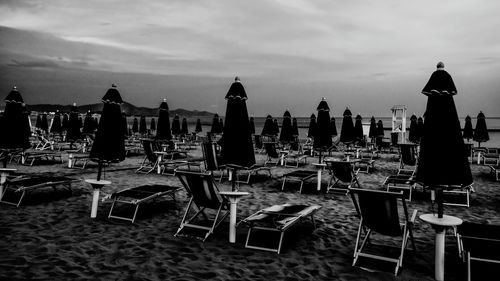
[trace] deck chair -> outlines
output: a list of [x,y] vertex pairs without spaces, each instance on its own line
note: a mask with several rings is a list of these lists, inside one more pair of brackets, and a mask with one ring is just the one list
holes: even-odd
[[202,150],[204,162],[205,171],[209,171],[213,173],[218,172],[220,173],[219,182],[221,182],[224,175],[224,172],[226,168],[220,161],[221,160],[218,154],[217,148],[217,144],[214,142],[207,141],[209,142],[203,142],[202,145]]
[[398,171],[395,175],[391,175],[386,178],[383,184],[386,187],[387,191],[391,191],[391,189],[408,190],[408,200],[411,201],[412,199],[412,193],[416,186],[415,174],[417,165],[418,158],[416,150],[416,145],[412,144],[399,144],[399,148],[400,160]]
[[34,150],[30,149],[22,152],[20,156],[20,160],[21,164],[26,165],[33,166],[36,161],[41,161],[41,160],[57,162],[63,162],[62,159],[61,153],[57,151],[45,150]]
[[[201,173],[184,171],[178,171],[176,174],[184,187],[190,199],[187,207],[175,236],[181,235],[181,232],[186,228],[192,228],[206,231],[205,236],[201,239],[204,241],[212,234],[216,228],[224,219],[229,213],[229,202],[227,198],[219,194],[219,190],[214,181],[211,172],[205,172]],[[200,214],[202,215],[208,224],[197,224],[195,221]],[[207,210],[215,210],[214,218],[212,219],[204,212]],[[189,213],[192,207],[194,208],[195,214],[188,218]]]
[[[170,196],[175,202],[175,193],[182,188],[178,187],[171,186],[165,185],[153,184],[151,185],[144,185],[130,188],[113,193],[110,197],[113,201],[109,213],[108,218],[113,218],[118,219],[134,222],[139,208],[141,204],[146,202],[153,201],[166,196]],[[135,207],[132,217],[129,217],[121,215],[113,214],[113,210],[117,204],[126,204],[131,205]]]
[[54,141],[49,141],[38,129],[36,133],[37,142],[35,145],[35,149],[38,150],[54,150]]
[[255,150],[259,153],[263,152],[264,146],[263,148],[262,136],[260,135],[254,135],[254,140]]
[[287,178],[290,182],[291,179],[300,181],[300,184],[299,193],[302,193],[304,182],[310,179],[314,179],[317,178],[317,171],[309,170],[296,170],[283,174],[283,180],[281,189],[283,192]]
[[[264,164],[259,164],[257,163],[253,165],[248,167],[232,164],[228,164],[225,166],[229,169],[236,169],[236,182],[239,183],[249,184],[252,175],[255,175],[262,171],[266,172],[270,178],[272,177],[271,168],[272,167],[269,167]],[[246,173],[246,179],[244,180],[240,180],[240,176],[241,172]]]
[[81,180],[72,178],[60,176],[48,176],[38,175],[40,176],[19,177],[19,178],[7,181],[6,185],[4,186],[4,190],[3,194],[0,194],[0,202],[18,207],[19,207],[23,199],[28,191],[41,188],[48,187],[53,187],[54,189],[58,186],[61,185],[71,190],[71,183],[76,182]]
[[144,148],[145,156],[140,166],[136,171],[136,173],[150,173],[159,167],[160,174],[166,174],[175,175],[175,169],[183,165],[188,164],[188,161],[182,160],[174,160],[177,150],[173,151],[169,151],[163,152],[162,157],[158,157],[156,153],[161,151],[161,146],[155,140],[149,139],[141,139]]
[[272,142],[265,142],[264,145],[265,150],[267,155],[267,159],[265,162],[266,166],[268,164],[272,164],[275,166],[277,166],[281,160],[281,156],[277,149],[276,148],[276,143]]
[[358,161],[355,162],[355,168],[358,168],[360,172],[362,172],[369,173],[371,169],[372,171],[374,168],[375,158],[374,160],[375,155],[373,151],[367,150],[360,150],[358,153],[359,156]]
[[467,280],[471,281],[471,261],[477,261],[498,264],[500,264],[500,225],[495,225],[481,224],[468,222],[464,222],[457,227],[457,239],[460,255],[467,265]]
[[451,194],[460,195],[465,195],[465,201],[464,203],[454,202],[446,202],[442,203],[445,205],[458,206],[470,207],[470,196],[472,192],[474,192],[473,184],[469,185],[462,186],[456,185],[444,186],[443,189],[443,195]]
[[495,177],[496,181],[500,181],[500,165],[487,165],[489,166],[491,170],[491,174]]
[[[373,190],[359,189],[350,188],[349,192],[356,210],[360,218],[354,251],[353,267],[355,266],[360,256],[363,257],[396,263],[394,274],[397,275],[399,270],[402,266],[404,252],[409,238],[411,239],[413,250],[416,251],[412,230],[417,214],[417,210],[415,210],[409,219],[405,200],[402,192],[399,193]],[[363,251],[367,243],[372,232],[391,237],[401,237],[402,239],[399,256],[396,258],[378,255]],[[402,223],[398,211],[398,201],[401,201],[403,210]],[[364,237],[361,241],[361,237],[364,232]]]
[[[284,234],[289,228],[302,219],[309,217],[315,229],[316,227],[314,219],[314,215],[322,206],[316,205],[282,204],[284,205],[275,205],[261,210],[242,220],[238,225],[242,223],[249,226],[245,247],[248,248],[268,251],[275,252],[279,254],[281,251]],[[251,237],[253,230],[258,230],[270,232],[276,232],[280,233],[277,247],[273,247],[259,246],[255,244],[252,244]]]
[[346,192],[355,185],[358,187],[360,187],[359,181],[357,176],[359,169],[355,170],[351,162],[347,161],[339,161],[336,160],[332,161],[324,161],[327,165],[328,170],[331,175],[327,188],[327,193],[331,190],[335,191]]
[[151,173],[156,167],[157,169],[158,161],[157,163],[158,158],[154,153],[153,144],[154,140],[150,139],[141,139],[141,141],[145,154],[145,156],[139,167],[136,171],[136,173]]

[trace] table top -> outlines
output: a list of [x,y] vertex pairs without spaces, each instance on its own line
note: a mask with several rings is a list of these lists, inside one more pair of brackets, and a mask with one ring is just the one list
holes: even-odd
[[444,226],[454,226],[462,224],[463,220],[457,217],[447,215],[443,215],[443,218],[438,218],[437,215],[433,214],[424,214],[419,217],[420,219],[433,225]]
[[0,172],[13,172],[17,170],[18,169],[12,168],[0,168]]
[[111,182],[106,180],[98,180],[100,181],[93,179],[85,179],[85,183],[86,182],[92,185],[107,185],[111,184]]
[[219,192],[219,194],[226,196],[235,197],[246,196],[250,194],[249,192],[232,191],[222,191],[224,192]]
[[326,164],[322,163],[312,163],[313,166],[320,167],[318,168],[326,167]]

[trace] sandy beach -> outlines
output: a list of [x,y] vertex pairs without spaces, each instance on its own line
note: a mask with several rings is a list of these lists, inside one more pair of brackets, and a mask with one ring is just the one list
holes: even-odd
[[[306,185],[304,194],[298,194],[298,185],[290,184],[281,192],[281,175],[292,168],[273,167],[273,179],[262,176],[253,178],[251,185],[241,185],[239,190],[251,192],[238,205],[238,220],[263,208],[282,203],[318,204],[323,207],[316,213],[317,225],[315,231],[307,220],[286,232],[284,246],[281,254],[244,248],[247,228],[242,226],[237,229],[237,240],[235,244],[228,243],[228,218],[217,228],[216,233],[204,242],[192,238],[174,237],[188,200],[184,190],[178,192],[176,203],[168,198],[142,205],[135,223],[107,219],[111,201],[100,202],[97,220],[90,219],[91,187],[82,180],[96,177],[96,166],[93,162],[86,170],[67,169],[66,163],[46,163],[31,167],[8,164],[23,173],[52,173],[83,179],[72,186],[72,193],[60,187],[54,191],[50,188],[29,192],[20,208],[0,204],[0,279],[7,280],[223,280],[434,280],[434,230],[426,223],[417,218],[414,230],[417,253],[408,248],[404,258],[403,267],[398,276],[392,274],[392,265],[382,267],[368,261],[360,263],[376,271],[368,271],[351,265],[358,224],[358,220],[350,197],[339,194],[315,193],[315,180]],[[471,207],[445,206],[445,213],[473,222],[500,224],[500,184],[493,180],[488,167],[471,164],[475,193],[471,194]],[[126,188],[151,183],[181,186],[176,177],[153,174],[136,174],[135,169],[143,159],[140,154],[107,168],[104,177],[113,183],[103,189],[101,196]],[[396,171],[398,164],[396,154],[381,154],[371,174],[359,173],[362,188],[379,189],[385,177]],[[449,230],[446,236],[446,280],[465,280],[465,265],[458,256],[457,245],[453,232]],[[431,212],[430,194],[418,188],[412,201],[408,203],[409,211],[416,209],[422,214]],[[473,262],[473,280],[494,280],[500,271]],[[397,243],[374,235],[372,243]],[[222,182],[219,189],[230,190],[230,184]],[[311,163],[316,162],[316,158],[308,157],[308,167],[312,169]],[[201,153],[199,148],[189,154],[200,157]],[[266,156],[257,154],[258,162],[262,162]],[[326,187],[327,177],[322,182]]]

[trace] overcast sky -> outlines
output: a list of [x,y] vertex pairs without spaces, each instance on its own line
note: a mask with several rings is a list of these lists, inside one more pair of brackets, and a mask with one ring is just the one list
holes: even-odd
[[312,113],[323,96],[327,99],[334,116],[340,116],[346,107],[365,116],[388,116],[392,105],[407,104],[410,113],[422,114],[427,100],[420,92],[439,61],[444,61],[458,88],[455,100],[460,115],[476,115],[481,109],[489,116],[500,116],[500,15],[500,0],[411,1],[389,0],[312,1],[282,0],[267,1],[125,0],[104,1],[98,0],[75,1],[61,0],[0,0],[0,71],[0,97],[5,97],[14,83],[21,89],[27,103],[97,103],[111,83],[117,83],[125,101],[141,106],[156,107],[166,97],[171,108],[199,109],[225,114],[224,96],[235,75],[240,76],[249,96],[248,104],[250,115],[282,115],[287,108],[296,116],[307,116]]

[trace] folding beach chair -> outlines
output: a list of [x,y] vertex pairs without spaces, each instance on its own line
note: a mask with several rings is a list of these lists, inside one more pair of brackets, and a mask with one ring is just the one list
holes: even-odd
[[7,181],[6,185],[4,186],[4,190],[3,194],[0,194],[0,202],[7,204],[14,205],[18,208],[27,192],[36,189],[47,187],[53,187],[55,190],[55,187],[61,185],[71,190],[71,183],[76,182],[81,180],[72,178],[60,176],[43,176],[42,175],[38,176],[21,177],[11,180]]
[[31,150],[26,150],[22,152],[21,151],[20,158],[21,164],[26,165],[33,166],[36,161],[40,161],[42,160],[54,162],[59,162],[63,163],[61,153],[57,151],[45,150],[33,150],[29,149]]
[[300,184],[299,193],[302,193],[303,186],[305,181],[316,178],[317,176],[317,171],[309,170],[294,170],[292,171],[284,174],[283,176],[283,180],[281,189],[283,192],[285,185],[286,181],[291,179],[300,181]]
[[266,165],[270,163],[276,166],[278,165],[284,155],[280,155],[280,153],[276,148],[276,143],[272,142],[265,142],[264,145],[265,150],[267,155],[267,159],[265,162]]
[[347,161],[325,161],[328,169],[331,175],[327,188],[327,193],[331,190],[336,191],[345,192],[347,193],[348,189],[354,186],[360,187],[359,181],[357,176],[359,169],[355,170],[351,162]]
[[489,166],[491,170],[491,174],[495,177],[496,181],[500,181],[500,165],[489,165]]
[[465,195],[465,202],[463,203],[451,202],[446,202],[442,203],[445,205],[458,206],[470,207],[470,196],[473,191],[474,193],[474,189],[472,183],[471,185],[467,185],[463,186],[455,185],[443,186],[443,195],[449,194],[460,195]]
[[37,143],[35,145],[35,149],[38,150],[54,150],[54,141],[49,141],[38,129],[36,132]]
[[362,172],[369,173],[371,169],[372,171],[374,168],[375,158],[374,160],[375,155],[373,151],[367,150],[360,150],[358,153],[358,161],[355,162],[355,168],[358,168],[360,172]]
[[218,154],[217,145],[216,143],[208,141],[209,142],[203,142],[202,145],[202,150],[204,162],[205,170],[213,173],[218,172],[220,172],[219,182],[221,182],[223,177],[225,168],[226,168],[225,165],[221,164],[220,162],[220,158]]
[[[354,206],[360,218],[354,253],[353,267],[358,261],[359,257],[363,257],[396,263],[394,274],[397,275],[399,270],[402,266],[404,253],[409,238],[411,239],[413,250],[416,251],[412,230],[417,214],[415,209],[410,219],[409,217],[403,192],[398,193],[373,190],[359,189],[350,188],[349,190]],[[367,244],[373,245],[373,241],[368,239],[373,232],[390,237],[401,237],[402,241],[398,257],[397,258],[378,255],[364,251],[367,241],[371,242]],[[398,201],[402,201],[403,215],[401,222],[398,210]],[[361,242],[361,237],[364,232],[364,237]]]
[[[184,187],[190,199],[180,225],[175,235],[181,235],[181,232],[186,228],[192,228],[206,231],[204,238],[200,238],[204,241],[213,233],[215,229],[224,219],[229,213],[229,202],[227,198],[219,194],[219,190],[216,185],[210,172],[201,173],[182,171],[178,171],[176,174]],[[198,224],[195,220],[201,213],[207,224]],[[215,210],[215,214],[213,219],[210,219],[204,210]],[[194,207],[195,214],[188,219],[188,215],[192,207]]]
[[[236,168],[236,182],[239,183],[249,184],[252,175],[255,175],[262,171],[266,172],[270,178],[272,177],[271,168],[272,167],[269,167],[264,164],[259,164],[257,163],[253,165],[248,167],[232,164],[225,165],[229,168]],[[240,180],[240,173],[246,174],[246,179],[244,180]]]
[[389,192],[391,189],[408,190],[409,195],[408,200],[411,201],[412,197],[412,193],[416,186],[415,175],[417,164],[418,158],[415,144],[399,144],[399,154],[400,161],[398,170],[396,174],[388,176],[385,180],[383,184]]
[[[238,225],[243,223],[249,226],[245,247],[255,249],[280,253],[285,232],[292,226],[303,218],[310,217],[315,230],[316,227],[313,215],[322,207],[318,205],[282,204],[284,205],[275,205],[261,210],[242,220]],[[267,232],[279,232],[279,239],[276,247],[260,246],[257,244],[253,244],[251,238],[253,230],[259,230]],[[270,235],[266,235],[266,238],[270,238]]]
[[[141,139],[144,148],[145,156],[140,166],[136,171],[136,173],[150,173],[159,167],[160,167],[160,173],[170,172],[170,175],[174,175],[175,169],[189,162],[182,160],[173,160],[174,156],[176,152],[168,151],[162,152],[160,147],[158,143],[154,140],[150,139]],[[159,156],[154,153],[162,153],[161,157],[157,157]]]
[[260,135],[254,135],[254,140],[255,150],[259,153],[261,153],[263,151],[263,147],[262,136]]
[[139,173],[149,174],[150,173],[157,167],[158,163],[158,157],[154,154],[153,145],[154,140],[150,139],[141,139],[142,146],[144,149],[145,156],[141,163],[140,167],[134,172]]
[[471,261],[477,261],[498,264],[500,264],[500,225],[495,225],[481,224],[468,222],[464,222],[457,227],[457,238],[460,255],[467,264],[467,280],[471,281]]
[[[160,198],[167,196],[170,196],[175,202],[175,193],[182,188],[178,187],[164,185],[155,184],[151,185],[144,185],[130,188],[116,192],[110,195],[113,200],[109,213],[108,218],[113,218],[125,220],[134,223],[139,208],[141,204],[147,202],[151,201],[155,201]],[[129,217],[121,215],[113,214],[113,210],[117,204],[126,204],[131,205],[135,207],[132,217]]]

